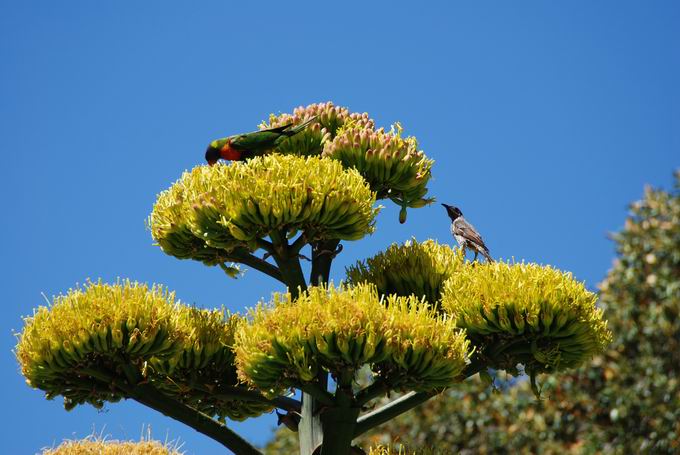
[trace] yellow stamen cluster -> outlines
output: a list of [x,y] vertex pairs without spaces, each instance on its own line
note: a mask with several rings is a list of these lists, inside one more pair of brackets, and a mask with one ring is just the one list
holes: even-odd
[[118,401],[125,395],[104,377],[123,363],[140,364],[154,357],[161,358],[172,357],[179,352],[185,333],[179,330],[174,294],[159,286],[149,287],[143,284],[126,281],[113,285],[89,282],[85,287],[72,289],[65,295],[56,297],[51,307],[39,307],[32,317],[27,317],[15,351],[28,385],[47,392],[48,398],[63,394],[67,410],[86,401],[100,408],[104,401]]
[[226,310],[209,310],[182,306],[179,310],[179,324],[187,333],[181,349],[176,356],[164,359],[152,359],[151,366],[156,376],[154,383],[164,393],[177,399],[210,416],[215,415],[221,420],[228,418],[235,420],[242,420],[270,411],[272,407],[267,404],[251,401],[235,400],[220,394],[220,387],[235,387],[238,381],[234,364],[234,354],[233,350],[235,329],[242,320],[238,315],[232,315]]
[[442,296],[442,307],[456,319],[458,326],[466,329],[469,337],[494,368],[512,369],[520,362],[528,372],[544,372],[557,371],[575,367],[603,350],[610,341],[611,336],[602,317],[602,311],[595,306],[597,297],[569,274],[550,267],[533,264],[513,264],[498,262],[465,267],[455,272],[445,284]]
[[322,367],[336,376],[357,371],[362,365],[369,364],[376,375],[394,389],[407,390],[430,390],[451,385],[458,380],[469,353],[469,344],[463,332],[456,329],[452,320],[443,315],[437,315],[427,303],[416,298],[391,296],[382,301],[375,286],[362,284],[355,287],[312,288],[293,301],[290,294],[277,294],[270,306],[260,305],[250,313],[251,323],[240,325],[236,340],[236,362],[240,378],[255,386],[271,393],[290,387],[312,382]]
[[129,396],[129,389],[136,387],[128,375],[129,371],[139,379],[151,383],[163,393],[188,404],[209,415],[240,420],[270,410],[269,405],[224,398],[216,394],[222,386],[232,387],[238,384],[234,362],[233,346],[234,334],[240,318],[219,310],[200,310],[175,302],[174,294],[159,286],[151,286],[126,280],[113,285],[88,282],[84,287],[72,289],[65,295],[55,297],[51,307],[40,307],[32,317],[27,317],[16,348],[16,355],[28,384],[45,391],[49,399],[62,394],[67,410],[85,402],[101,408],[105,401],[114,402]]
[[433,307],[439,303],[444,282],[465,264],[462,254],[452,249],[447,245],[442,245],[433,240],[427,240],[419,244],[414,238],[402,245],[392,244],[386,251],[364,261],[360,261],[346,269],[347,278],[350,283],[355,284],[366,282],[376,285],[378,290],[381,295],[395,294],[401,296],[407,296],[414,295],[419,298],[425,298]]
[[78,440],[69,440],[65,441],[56,448],[43,449],[40,455],[153,455],[185,455],[180,450],[181,445],[176,442],[164,443],[155,440],[145,439],[137,442],[131,441],[118,441],[99,437],[91,436],[86,438]]
[[373,208],[375,197],[361,176],[355,170],[345,170],[338,162],[314,157],[302,157],[274,154],[228,165],[199,166],[184,174],[170,189],[160,194],[149,220],[153,237],[167,254],[180,258],[190,258],[212,264],[225,262],[233,250],[243,248],[252,251],[257,249],[257,241],[273,233],[293,235],[298,231],[304,231],[309,242],[319,238],[330,239],[356,240],[374,231],[374,220],[378,210]]

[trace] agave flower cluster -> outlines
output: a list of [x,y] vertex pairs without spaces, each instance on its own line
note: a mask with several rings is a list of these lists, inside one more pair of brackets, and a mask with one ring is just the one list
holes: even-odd
[[444,283],[455,272],[464,266],[464,258],[461,251],[454,251],[449,246],[440,244],[433,240],[427,240],[421,243],[414,238],[401,245],[394,243],[387,250],[347,268],[346,273],[348,282],[354,284],[366,282],[374,284],[377,288],[381,295],[415,296],[422,297],[434,307],[439,304]]
[[361,284],[354,287],[314,287],[294,301],[290,294],[276,295],[272,305],[256,307],[250,314],[251,323],[242,325],[238,334],[236,346],[238,371],[241,378],[256,387],[274,394],[288,387],[304,387],[305,383],[313,382],[322,368],[328,371],[338,380],[347,375],[353,379],[355,372],[364,365],[370,365],[376,376],[396,389],[415,390],[429,390],[450,386],[458,380],[469,355],[469,344],[463,332],[456,329],[454,321],[444,315],[436,315],[428,304],[415,296],[381,298],[373,285]]
[[154,238],[165,253],[180,258],[190,258],[210,264],[224,263],[237,248],[252,251],[258,248],[257,241],[280,231],[292,236],[303,230],[306,240],[326,239],[356,240],[372,232],[378,209],[374,208],[375,196],[364,180],[355,170],[345,169],[336,161],[313,157],[271,155],[229,165],[199,166],[184,174],[170,189],[160,194],[150,217],[149,224]]
[[33,316],[27,318],[15,352],[29,386],[41,389],[51,398],[62,395],[67,409],[87,402],[99,408],[107,401],[114,402],[129,396],[129,381],[120,371],[125,368],[132,368],[166,393],[194,406],[209,415],[239,419],[261,414],[271,408],[265,404],[211,398],[209,393],[223,386],[237,385],[232,348],[235,330],[240,319],[223,311],[198,310],[176,302],[173,293],[160,286],[149,286],[125,280],[112,285],[97,282],[73,289],[64,295],[57,296],[50,307],[40,307]]
[[367,114],[350,113],[346,108],[338,107],[329,102],[296,108],[292,114],[271,115],[268,123],[262,123],[260,128],[270,128],[288,124],[301,124],[314,117],[317,121],[304,131],[288,139],[277,147],[277,152],[285,154],[320,155],[339,160],[346,169],[356,169],[366,180],[379,199],[390,199],[401,207],[400,221],[405,223],[407,207],[418,208],[432,202],[433,198],[425,198],[433,162],[418,147],[417,140],[413,137],[403,138],[401,125],[397,123],[387,132],[382,128],[376,130],[375,123]]
[[569,274],[550,267],[533,264],[513,264],[498,262],[472,267],[464,267],[452,276],[445,284],[442,296],[442,308],[456,318],[458,326],[467,330],[468,335],[477,345],[484,346],[482,354],[487,358],[489,366],[512,371],[518,363],[522,364],[527,372],[534,373],[559,371],[577,366],[603,350],[611,340],[611,336],[602,317],[602,311],[595,306],[597,297]]
[[517,364],[522,364],[527,372],[536,373],[558,371],[577,366],[603,350],[612,338],[600,309],[595,306],[597,298],[569,274],[547,266],[499,262],[482,264],[466,262],[460,252],[430,240],[422,243],[413,240],[401,245],[393,244],[387,251],[347,269],[348,281],[354,283],[365,282],[375,284],[381,293],[389,294],[421,296],[455,319],[457,327],[465,330],[475,349],[475,355],[490,367],[515,372]]

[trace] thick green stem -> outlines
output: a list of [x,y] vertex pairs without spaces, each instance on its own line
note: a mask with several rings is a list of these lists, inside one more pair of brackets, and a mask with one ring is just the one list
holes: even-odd
[[323,283],[327,283],[329,280],[331,265],[336,253],[337,248],[340,240],[327,240],[317,242],[312,245],[312,265],[309,283],[315,285],[319,285]]
[[151,383],[146,383],[139,372],[120,356],[119,361],[125,376],[125,379],[103,371],[88,369],[79,370],[85,376],[89,376],[119,389],[128,397],[167,416],[179,421],[215,440],[237,455],[262,455],[260,451],[227,427],[208,416],[192,408],[161,393]]
[[415,407],[423,403],[436,394],[435,392],[411,392],[403,396],[376,410],[360,417],[357,421],[354,433],[354,438],[377,426],[382,424]]
[[160,393],[150,384],[140,384],[131,389],[130,394],[132,398],[141,403],[187,425],[220,443],[237,455],[262,455],[262,453],[244,439],[224,425],[204,414],[182,403],[176,401]]
[[351,443],[354,437],[355,429],[360,408],[339,407],[335,407],[325,410],[322,416],[322,421],[324,433],[323,443],[321,455],[350,455]]
[[235,252],[228,258],[234,262],[241,263],[249,266],[283,283],[284,281],[283,277],[279,269],[275,266],[245,251],[243,252]]
[[281,251],[273,255],[283,279],[283,281],[287,286],[294,300],[298,296],[300,291],[306,290],[306,283],[298,255],[289,250],[287,244],[285,244],[280,247]]
[[[431,391],[418,393],[414,392],[409,393],[393,401],[382,407],[364,415],[359,418],[355,429],[354,438],[377,426],[382,424],[404,413],[425,402],[441,391]],[[461,381],[474,375],[488,366],[479,358],[475,358],[470,364],[468,364],[461,374]],[[361,392],[357,398],[362,395],[366,397],[373,395],[370,386]]]

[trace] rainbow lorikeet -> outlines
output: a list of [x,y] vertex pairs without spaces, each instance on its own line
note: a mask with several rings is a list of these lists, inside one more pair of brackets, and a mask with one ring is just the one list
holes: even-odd
[[223,159],[233,161],[242,161],[252,157],[269,153],[282,141],[302,131],[311,123],[316,120],[316,116],[299,125],[294,125],[290,123],[278,127],[247,133],[235,135],[220,139],[215,140],[210,143],[205,154],[205,158],[209,165],[214,165],[219,159]]

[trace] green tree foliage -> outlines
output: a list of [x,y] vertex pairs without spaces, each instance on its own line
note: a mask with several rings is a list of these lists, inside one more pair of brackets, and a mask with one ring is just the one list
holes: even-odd
[[[494,388],[475,377],[446,392],[441,398],[433,400],[372,431],[362,438],[363,445],[402,443],[413,448],[433,448],[443,453],[609,453],[621,454],[642,453],[680,453],[680,172],[676,172],[676,189],[670,192],[646,188],[643,200],[631,204],[631,212],[622,231],[613,236],[617,249],[617,256],[607,277],[601,284],[600,302],[615,338],[607,351],[571,374],[543,379],[541,400],[536,400],[526,380],[509,386],[503,373],[499,374]],[[285,441],[277,440],[270,447],[282,447]]]

